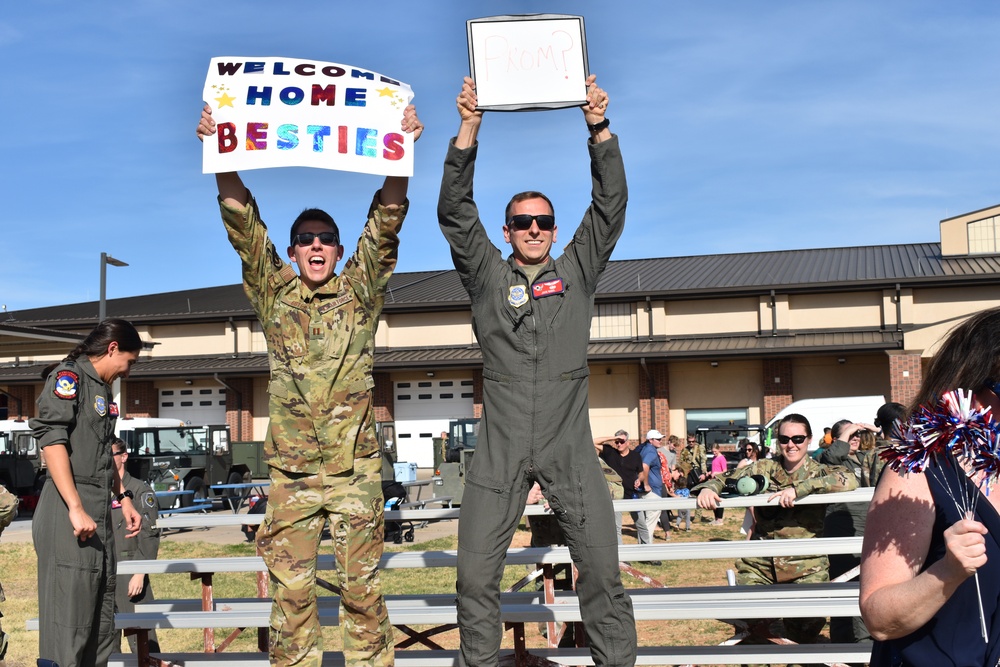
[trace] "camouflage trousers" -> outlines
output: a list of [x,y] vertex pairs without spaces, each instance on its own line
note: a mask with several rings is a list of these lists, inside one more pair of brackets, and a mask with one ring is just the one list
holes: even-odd
[[355,459],[355,470],[337,475],[288,473],[272,467],[270,492],[265,519],[258,534],[258,549],[268,567],[274,593],[270,622],[270,660],[272,665],[287,666],[319,667],[322,661],[321,632],[316,593],[317,557],[324,525],[329,521],[337,567],[334,581],[341,590],[340,624],[342,629],[345,662],[346,666],[391,667],[393,663],[392,630],[382,594],[378,568],[383,549],[383,501],[380,482],[381,462],[379,458]]
[[[821,583],[829,581],[829,563],[826,556],[813,557],[743,558],[736,561],[736,582],[741,585],[763,585],[795,583]],[[826,622],[826,618],[788,618],[783,620],[786,637],[799,644],[815,643]],[[763,643],[763,641],[752,636],[743,643]]]

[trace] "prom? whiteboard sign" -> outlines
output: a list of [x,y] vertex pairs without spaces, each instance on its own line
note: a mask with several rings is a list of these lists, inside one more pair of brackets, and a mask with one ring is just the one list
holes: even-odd
[[583,16],[551,14],[495,16],[468,20],[467,25],[471,77],[475,81],[479,110],[519,111],[576,107],[585,103],[587,91],[585,81],[589,73]]

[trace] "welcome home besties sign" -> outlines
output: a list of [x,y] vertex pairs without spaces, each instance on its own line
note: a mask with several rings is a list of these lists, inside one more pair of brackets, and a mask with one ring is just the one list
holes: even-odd
[[411,88],[406,84],[365,69],[333,63],[277,57],[221,57],[212,59],[204,87],[204,100],[210,105],[218,130],[216,136],[203,143],[203,173],[214,173],[273,167],[302,166],[395,176],[411,176],[413,171],[413,137],[400,129],[403,113],[413,96]]

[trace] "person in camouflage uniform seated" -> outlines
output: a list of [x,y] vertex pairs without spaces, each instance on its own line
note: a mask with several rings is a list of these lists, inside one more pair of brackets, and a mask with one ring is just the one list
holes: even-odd
[[[789,414],[779,422],[777,429],[781,455],[773,459],[763,459],[707,481],[694,489],[699,507],[714,510],[720,503],[720,493],[728,480],[751,475],[763,475],[769,482],[770,499],[778,504],[754,508],[755,526],[752,539],[778,539],[809,538],[821,536],[826,508],[823,504],[796,506],[795,501],[810,494],[849,491],[858,487],[857,477],[845,468],[820,464],[807,455],[807,447],[813,435],[808,420],[800,414]],[[753,585],[829,582],[829,563],[827,555],[765,558],[741,558],[736,563],[738,584]],[[825,624],[825,618],[784,618],[786,637],[798,643],[813,643]]]
[[[267,565],[273,589],[269,647],[270,664],[319,667],[323,659],[316,593],[316,561],[323,529],[329,520],[341,598],[340,616],[345,666],[385,667],[393,664],[393,639],[378,573],[384,535],[381,458],[375,431],[372,371],[376,331],[388,282],[397,260],[400,228],[407,211],[407,177],[388,177],[373,199],[358,246],[338,276],[334,272],[344,253],[335,221],[321,209],[305,209],[292,224],[286,257],[297,265],[298,273],[278,255],[251,195],[236,172],[216,174],[221,214],[231,243],[242,261],[244,288],[261,323],[267,344],[271,374],[268,390],[270,424],[264,447],[272,483],[265,518],[258,533],[258,549]],[[400,129],[418,138],[423,128],[412,105],[404,110]],[[203,140],[217,133],[208,105],[204,107],[196,133]]]
[[[11,522],[16,515],[17,511],[18,499],[0,484],[0,535],[2,535],[3,531]],[[5,657],[8,646],[8,635],[0,628],[0,667],[5,667]],[[5,596],[3,590],[2,583],[0,583],[0,602],[5,601]],[[0,613],[0,618],[2,618],[2,613]]]

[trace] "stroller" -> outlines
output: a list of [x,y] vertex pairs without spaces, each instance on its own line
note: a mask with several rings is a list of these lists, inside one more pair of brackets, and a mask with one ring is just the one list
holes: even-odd
[[[385,539],[390,540],[395,544],[400,544],[404,542],[414,542],[414,526],[412,521],[386,521],[384,527]],[[394,480],[383,480],[381,484],[386,510],[398,510],[405,501],[407,496],[405,487],[399,482]]]

